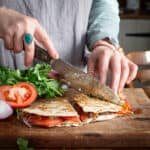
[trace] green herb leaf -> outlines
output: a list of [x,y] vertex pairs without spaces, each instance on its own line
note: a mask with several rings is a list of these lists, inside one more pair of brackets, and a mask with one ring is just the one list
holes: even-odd
[[17,83],[18,82],[29,82],[33,84],[36,88],[38,92],[38,96],[41,97],[51,98],[54,97],[58,96],[62,96],[63,92],[63,90],[61,87],[61,83],[56,80],[52,79],[49,77],[48,76],[49,71],[50,73],[51,67],[49,64],[37,64],[36,66],[29,68],[31,69],[25,70],[13,70],[6,67],[0,66],[0,85],[12,85]]
[[16,109],[15,109],[17,117],[18,120],[20,116],[20,114],[22,111],[22,109],[20,108]]
[[24,138],[17,138],[17,144],[19,148],[19,150],[35,150],[33,148],[29,148],[28,145],[28,140]]

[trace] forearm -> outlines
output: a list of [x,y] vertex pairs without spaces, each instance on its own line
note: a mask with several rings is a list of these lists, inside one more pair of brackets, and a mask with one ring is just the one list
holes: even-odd
[[87,44],[90,50],[99,40],[108,39],[109,41],[109,42],[115,45],[118,45],[119,41],[118,43],[119,24],[119,20],[120,21],[118,13],[119,13],[118,8],[118,4],[116,0],[94,0],[93,3],[91,10],[90,17],[89,16],[89,21],[87,33]]

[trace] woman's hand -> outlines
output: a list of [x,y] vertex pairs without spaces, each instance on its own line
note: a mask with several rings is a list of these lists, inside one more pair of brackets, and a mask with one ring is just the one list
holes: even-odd
[[102,43],[103,44],[100,44],[94,48],[89,58],[88,63],[88,72],[95,76],[98,75],[100,79],[101,83],[106,84],[107,76],[109,68],[111,71],[111,85],[110,85],[114,92],[116,93],[121,91],[125,84],[126,83],[130,83],[136,76],[138,67],[137,66],[137,65],[132,62],[128,59],[122,54],[116,50],[114,48],[111,44],[107,44],[106,42]]
[[[31,64],[34,57],[34,53],[35,41],[37,41],[43,45],[48,51],[49,55],[54,59],[56,59],[59,57],[57,52],[54,47],[46,32],[38,22],[37,20],[28,16],[26,16],[17,12],[13,10],[2,7],[1,9],[0,7],[0,38],[2,38],[4,40],[5,46],[7,49],[12,50],[17,53],[21,51],[24,47],[25,51],[25,65],[27,65],[27,66]],[[24,36],[27,32],[33,36],[33,42],[30,44],[26,44],[23,39],[24,39]]]

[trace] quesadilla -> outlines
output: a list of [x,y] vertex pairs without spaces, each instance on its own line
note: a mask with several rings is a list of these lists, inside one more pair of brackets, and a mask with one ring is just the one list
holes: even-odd
[[35,102],[30,106],[29,107],[22,110],[22,114],[21,117],[25,123],[30,124],[37,125],[45,127],[64,126],[79,126],[81,123],[78,113],[76,111],[68,101],[66,98],[58,97],[60,98],[56,98],[49,100],[38,100]]
[[29,125],[36,125],[46,127],[50,127],[59,126],[57,127],[66,126],[77,126],[88,123],[98,121],[102,121],[107,120],[130,113],[131,112],[131,108],[125,100],[122,106],[105,101],[94,97],[90,97],[84,94],[79,92],[72,89],[73,90],[69,90],[65,93],[65,97],[62,97],[54,98],[50,100],[38,100],[28,107],[23,109],[22,112],[21,117],[26,124]]
[[108,120],[124,114],[126,114],[130,111],[127,103],[125,102],[124,101],[124,105],[120,106],[103,100],[92,97],[90,97],[82,93],[80,93],[76,91],[72,91],[65,94],[70,98],[72,103],[78,112],[80,116],[80,120],[85,123],[87,123],[95,121],[99,121]]

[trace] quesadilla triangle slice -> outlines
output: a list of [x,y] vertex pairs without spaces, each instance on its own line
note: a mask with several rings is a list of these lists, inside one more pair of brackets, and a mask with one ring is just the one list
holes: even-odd
[[21,118],[23,119],[24,123],[31,125],[36,125],[44,127],[52,127],[56,126],[60,127],[63,126],[79,126],[81,123],[78,113],[76,111],[69,102],[66,98],[58,97],[60,98],[55,98],[47,100],[38,100],[32,104],[32,105],[27,108],[23,109],[22,112]]
[[86,123],[95,121],[99,121],[108,120],[114,118],[118,116],[121,116],[125,114],[128,114],[130,110],[129,111],[127,103],[125,103],[126,105],[121,106],[101,100],[96,98],[90,97],[84,94],[75,92],[77,93],[67,95],[72,99],[72,103],[74,103],[74,106],[80,115],[80,118],[82,122]]

